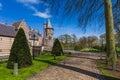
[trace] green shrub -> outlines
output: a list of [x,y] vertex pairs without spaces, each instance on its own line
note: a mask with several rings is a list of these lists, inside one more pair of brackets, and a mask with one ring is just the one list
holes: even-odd
[[99,52],[100,50],[92,48],[84,48],[80,51],[82,51],[85,52],[83,51],[88,52]]
[[75,51],[79,51],[83,48],[79,46],[75,46],[74,49]]
[[120,48],[118,47],[116,47],[116,52],[119,52],[120,54]]
[[14,64],[14,63],[18,63],[18,67],[20,68],[25,67],[32,65],[32,60],[30,52],[30,49],[28,44],[27,39],[25,35],[24,31],[21,27],[19,30],[20,31],[18,31],[14,41],[11,49],[10,54],[7,65],[7,69],[8,68],[12,69]]
[[64,54],[63,51],[61,44],[58,39],[56,39],[53,46],[51,54],[52,53],[54,55],[59,56]]
[[107,46],[105,44],[104,51],[107,51]]
[[93,46],[92,48],[100,50],[102,49],[102,47],[98,45]]

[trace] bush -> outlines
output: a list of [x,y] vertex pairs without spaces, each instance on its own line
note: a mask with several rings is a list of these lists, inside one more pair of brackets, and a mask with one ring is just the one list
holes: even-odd
[[53,55],[60,56],[64,54],[63,51],[61,44],[58,39],[56,39],[53,46],[51,54],[52,53]]
[[107,51],[107,46],[105,44],[104,51]]
[[75,46],[74,49],[75,51],[79,51],[83,48],[79,46]]
[[92,48],[84,48],[80,51],[87,52],[99,52],[100,50]]
[[18,63],[18,68],[26,67],[32,65],[32,58],[30,53],[30,49],[28,44],[27,39],[24,32],[22,28],[20,28],[19,31],[18,31],[13,43],[10,53],[9,60],[8,58],[7,68],[8,68],[12,69],[14,64],[14,63]]
[[100,50],[102,50],[102,47],[98,45],[93,46],[92,48]]

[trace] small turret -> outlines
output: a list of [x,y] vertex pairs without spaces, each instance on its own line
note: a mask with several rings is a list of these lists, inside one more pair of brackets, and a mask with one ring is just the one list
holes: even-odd
[[44,29],[48,28],[47,27],[47,23],[44,23]]

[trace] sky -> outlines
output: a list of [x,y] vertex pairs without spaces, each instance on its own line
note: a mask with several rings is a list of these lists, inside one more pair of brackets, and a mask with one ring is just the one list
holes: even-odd
[[[79,38],[83,36],[94,36],[92,35],[99,36],[101,33],[102,35],[105,31],[104,27],[100,28],[99,28],[100,26],[93,22],[90,22],[92,23],[88,25],[86,32],[84,32],[84,30],[78,27],[77,21],[73,18],[71,19],[67,19],[63,21],[65,22],[62,22],[61,17],[63,16],[57,15],[57,18],[55,14],[53,14],[54,10],[51,11],[51,10],[48,5],[48,4],[40,0],[0,0],[0,23],[5,24],[3,23],[7,22],[9,26],[10,25],[14,22],[16,21],[25,20],[28,26],[28,27],[32,27],[34,29],[38,30],[43,36],[43,26],[44,22],[46,22],[49,18],[51,21],[51,23],[54,29],[54,36],[56,39],[59,35],[66,34],[74,34]],[[99,23],[99,19],[97,22]],[[64,3],[64,0],[63,1]],[[56,18],[58,19],[55,19]]]

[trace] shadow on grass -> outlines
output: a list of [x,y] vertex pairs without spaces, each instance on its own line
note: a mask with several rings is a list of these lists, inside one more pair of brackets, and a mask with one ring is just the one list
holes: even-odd
[[51,65],[57,66],[60,67],[67,69],[72,70],[76,72],[84,74],[95,78],[101,80],[120,80],[120,79],[112,77],[99,74],[89,71],[81,69],[76,67],[70,66],[63,64],[58,63],[56,64],[52,62],[47,60],[42,60],[36,59],[34,60],[39,61],[47,63]]

